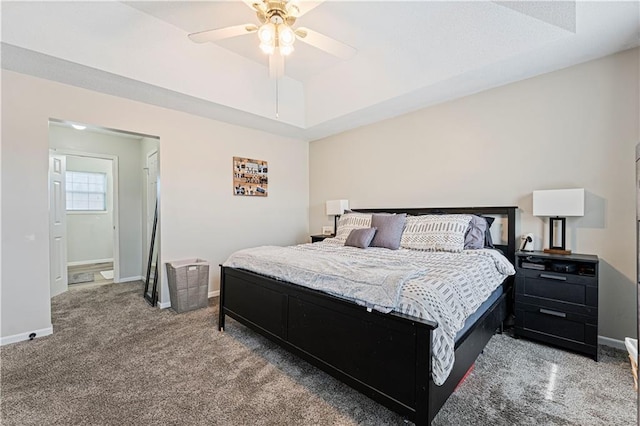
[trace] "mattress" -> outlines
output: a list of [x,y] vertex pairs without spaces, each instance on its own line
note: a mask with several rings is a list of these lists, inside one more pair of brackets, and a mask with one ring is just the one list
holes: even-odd
[[500,286],[493,291],[493,292],[480,306],[476,311],[467,318],[465,322],[463,327],[458,332],[455,337],[456,344],[476,322],[500,297],[504,292],[503,286]]

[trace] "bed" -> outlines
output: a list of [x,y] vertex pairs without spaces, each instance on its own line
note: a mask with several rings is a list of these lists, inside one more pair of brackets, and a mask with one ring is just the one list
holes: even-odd
[[[435,373],[432,361],[433,341],[438,325],[435,321],[395,311],[384,313],[334,295],[238,267],[221,266],[219,330],[224,331],[225,317],[229,316],[277,343],[286,349],[418,425],[429,425],[439,410],[472,365],[496,330],[500,329],[507,315],[513,277],[505,278],[474,318],[466,323],[455,340],[454,360],[446,378],[440,385],[434,382]],[[499,217],[507,241],[495,245],[512,264],[515,256],[515,228],[517,207],[472,207],[466,208],[377,209],[357,209],[362,213],[405,213],[413,216],[429,214],[468,214]]]

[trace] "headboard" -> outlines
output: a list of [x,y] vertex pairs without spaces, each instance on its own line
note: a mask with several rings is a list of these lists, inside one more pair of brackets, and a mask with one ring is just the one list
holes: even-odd
[[382,212],[395,213],[405,213],[409,215],[440,214],[470,214],[490,216],[500,218],[506,221],[506,225],[507,235],[506,244],[501,244],[494,242],[494,246],[502,251],[509,260],[515,265],[516,239],[516,212],[519,208],[514,206],[504,207],[498,207],[490,206],[488,207],[447,207],[443,208],[439,207],[435,208],[386,208],[364,209],[351,209],[354,211],[365,213],[378,213]]

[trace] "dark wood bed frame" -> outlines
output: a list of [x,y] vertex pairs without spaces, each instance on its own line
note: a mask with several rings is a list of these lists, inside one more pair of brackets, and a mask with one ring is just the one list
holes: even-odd
[[[436,387],[431,378],[431,331],[437,327],[437,323],[393,312],[388,314],[369,312],[363,307],[336,297],[297,285],[277,280],[244,270],[221,266],[219,330],[223,331],[227,315],[272,340],[293,353],[418,425],[426,425],[430,423],[479,355],[491,337],[502,324],[507,314],[507,302],[513,281],[511,276],[502,284],[506,291],[456,343],[454,368],[444,384]],[[475,214],[507,217],[508,240],[506,245],[497,245],[513,264],[516,250],[515,229],[517,207],[473,207],[465,208],[357,209],[361,212],[393,212],[413,215],[438,213]]]

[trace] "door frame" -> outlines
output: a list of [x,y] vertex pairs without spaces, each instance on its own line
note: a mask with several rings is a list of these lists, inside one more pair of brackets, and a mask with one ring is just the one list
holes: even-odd
[[[146,196],[145,203],[148,209],[149,158],[155,154],[157,159],[156,168],[156,185],[155,204],[153,207],[155,213],[155,217],[151,220],[156,222],[154,244],[157,249],[158,256],[155,262],[160,263],[160,249],[161,247],[160,240],[161,231],[160,212],[160,147],[159,143],[157,148],[150,151],[146,154],[145,163],[147,171],[145,182],[146,188],[145,192]],[[156,283],[156,304],[161,305],[162,295],[163,297],[162,284],[163,268],[156,266],[154,279]],[[145,219],[145,226],[147,225],[148,215],[148,210]],[[144,273],[144,280],[146,285],[146,278],[148,274]],[[150,254],[148,250],[146,251],[147,259]],[[144,272],[148,272],[149,265],[146,270]],[[147,239],[149,239],[149,235],[147,235]]]
[[[113,186],[112,190],[113,208],[113,268],[114,274],[113,283],[120,283],[120,261],[119,238],[119,178],[118,173],[119,167],[118,160],[118,156],[107,154],[86,152],[73,150],[52,148],[49,151],[55,155],[59,155],[94,158],[108,160],[112,160],[112,170]],[[65,234],[68,232],[65,229]]]
[[[145,218],[145,232],[147,241],[144,242],[146,248],[145,252],[148,256],[148,250],[150,246],[149,242],[150,238],[148,226],[149,224],[149,205],[148,201],[149,173],[149,161],[151,157],[155,154],[157,159],[156,170],[156,188],[155,201],[153,209],[156,209],[155,205],[158,204],[159,196],[159,149],[155,149],[146,153],[145,166],[146,171],[145,182]],[[155,220],[152,218],[151,223]]]

